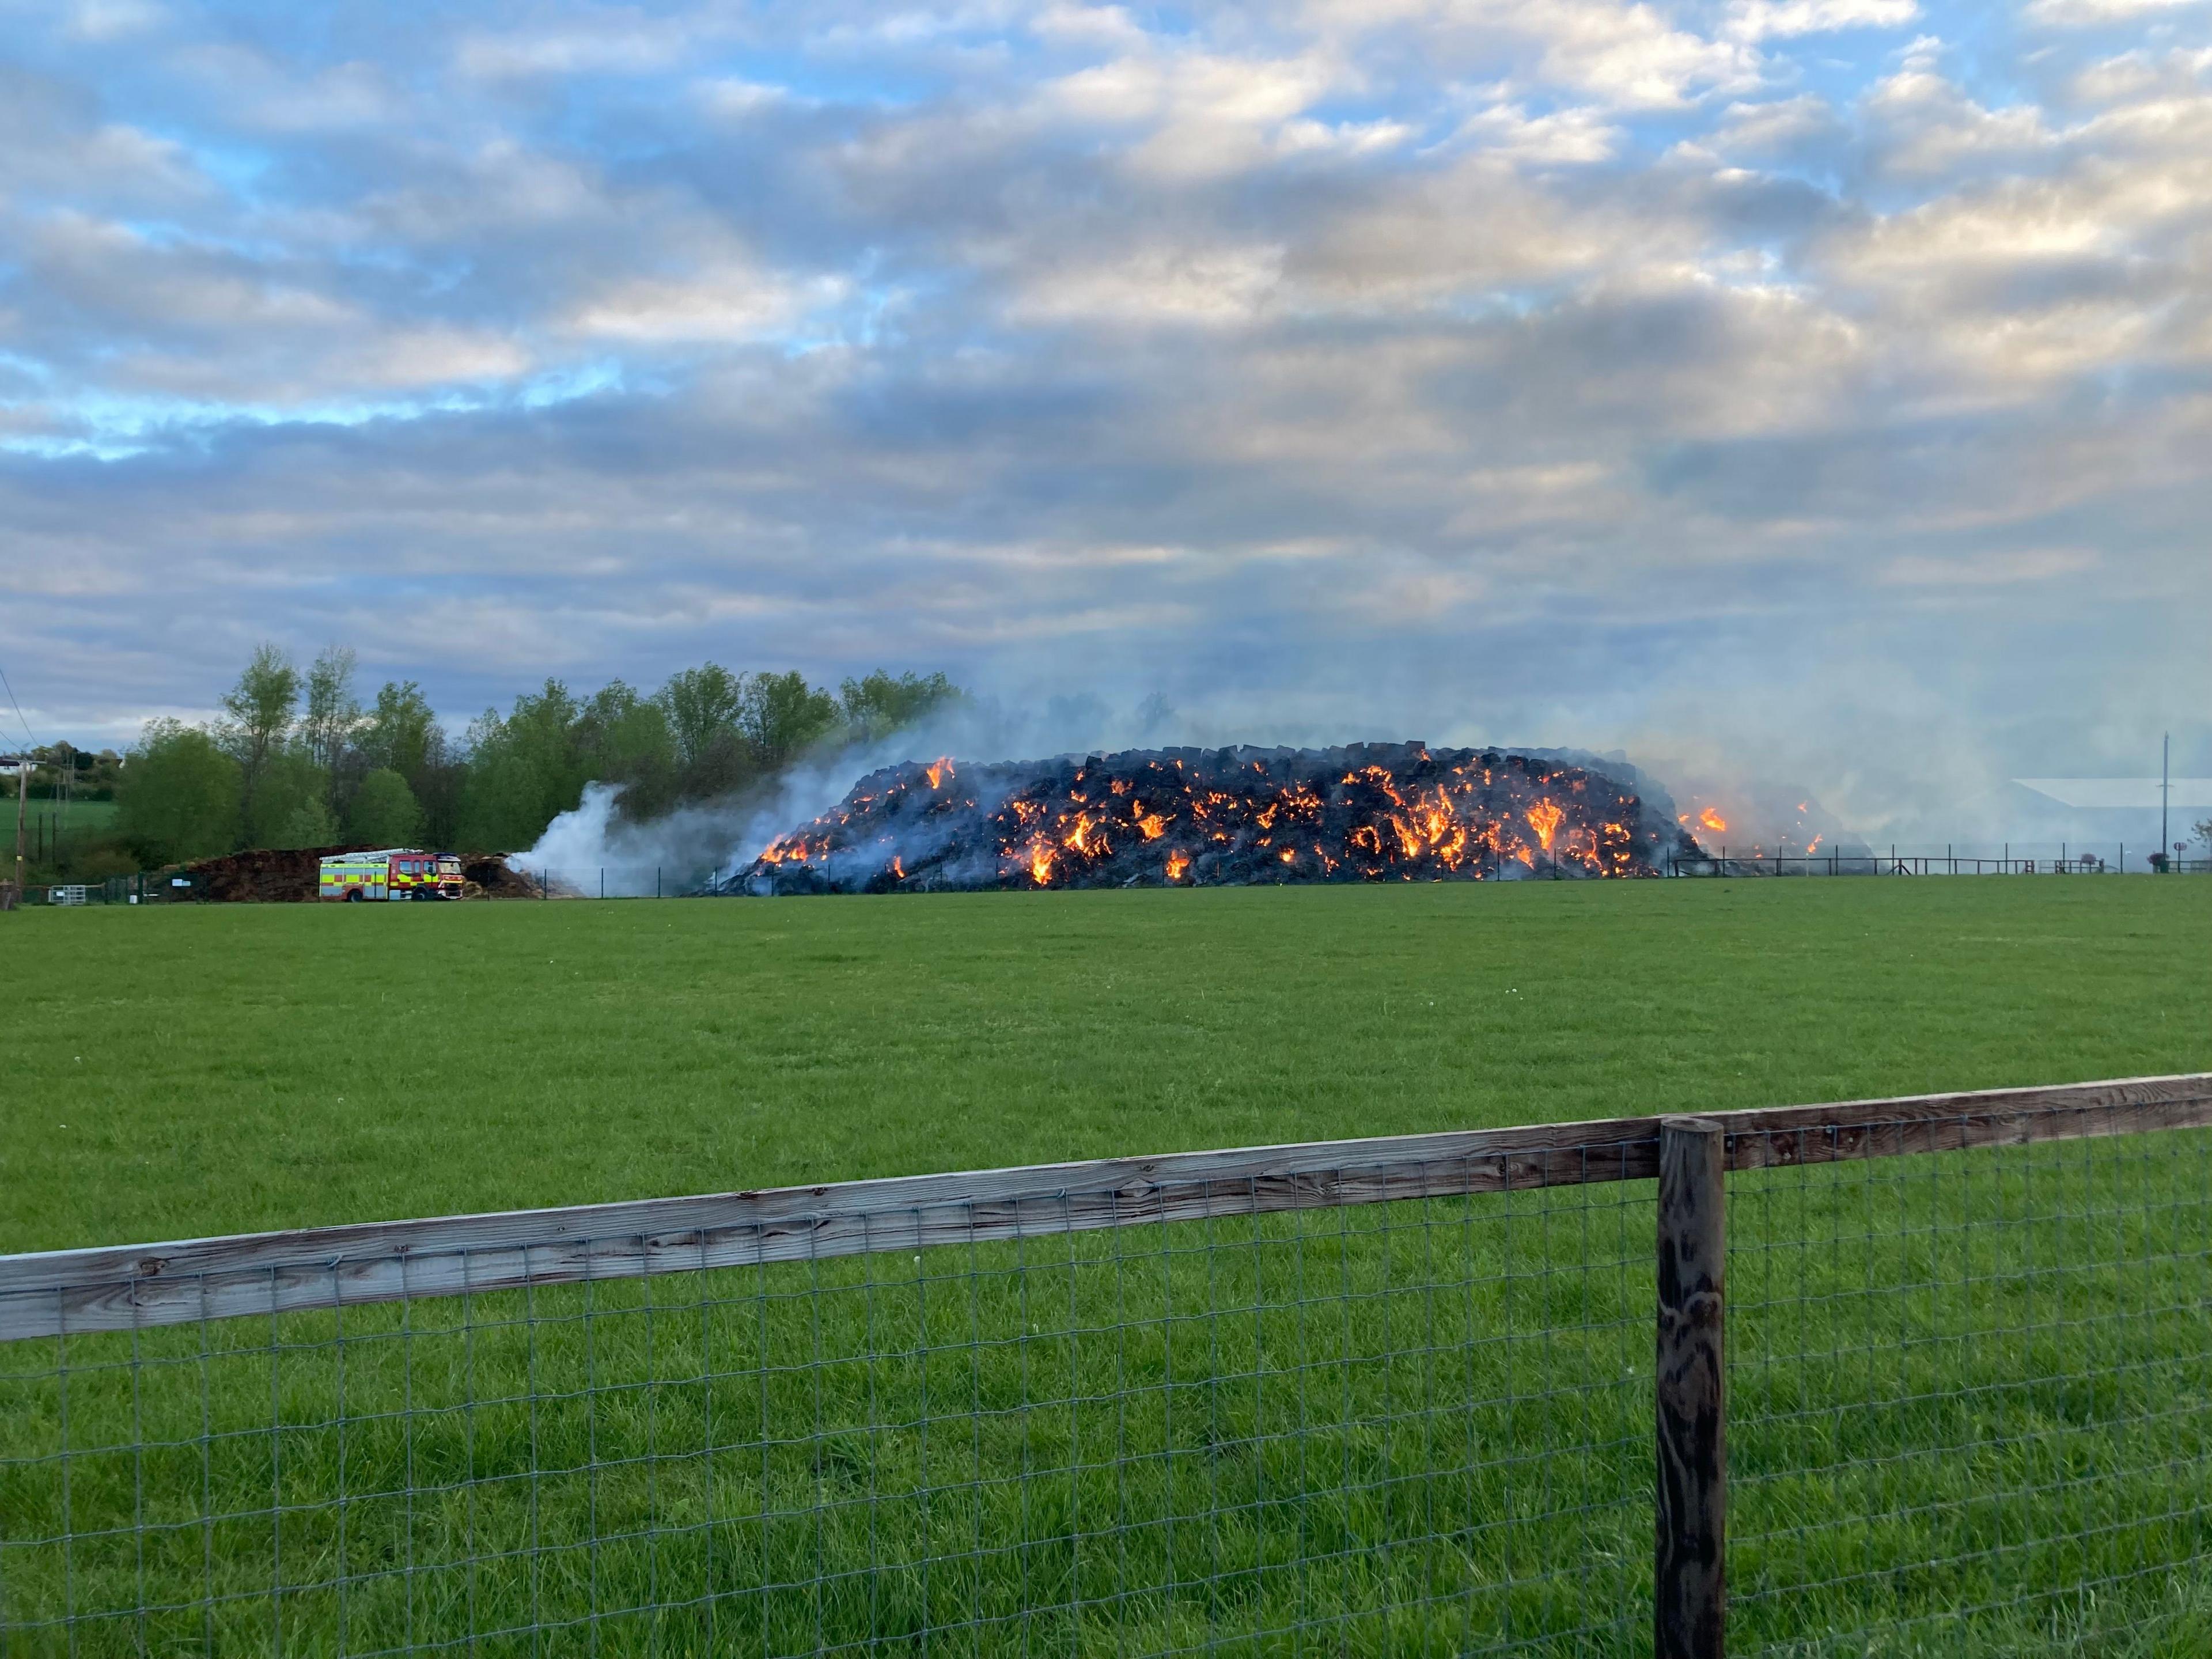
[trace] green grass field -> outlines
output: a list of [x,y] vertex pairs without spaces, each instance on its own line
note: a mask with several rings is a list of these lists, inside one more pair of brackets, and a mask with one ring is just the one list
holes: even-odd
[[[26,804],[27,884],[36,886],[62,882],[89,881],[135,870],[138,865],[113,839],[118,817],[115,802],[73,799],[61,801],[33,799]],[[9,798],[3,806],[9,845],[12,848],[15,804]]]
[[[102,832],[114,826],[118,811],[115,801],[74,799],[59,800],[33,799],[25,804],[26,820],[34,823],[43,819],[51,830],[64,834]],[[11,821],[14,805],[11,797],[8,803]]]
[[[1376,1654],[1649,1652],[1650,1194],[1632,1182],[465,1298],[0,1348],[0,1615],[11,1653],[371,1652],[460,1642],[485,1653]],[[2200,971],[2212,882],[1990,880],[1661,883],[720,902],[28,912],[0,928],[12,1029],[0,1126],[0,1248],[26,1249],[1148,1151],[2212,1068]],[[2212,1649],[2212,1326],[2208,1137],[2196,1133],[1736,1176],[1731,1184],[1735,1650],[1817,1654],[2194,1654]]]
[[0,975],[10,1015],[0,1132],[0,1249],[16,1250],[1167,1150],[2078,1079],[2212,1066],[2204,975],[2212,880],[1993,878],[1979,880],[1553,884],[744,902],[30,910],[0,926]]

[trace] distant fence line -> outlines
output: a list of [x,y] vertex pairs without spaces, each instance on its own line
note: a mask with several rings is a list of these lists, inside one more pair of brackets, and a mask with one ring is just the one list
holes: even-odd
[[[2009,843],[1994,854],[1948,846],[1942,853],[1901,851],[1893,844],[1886,854],[1866,848],[1796,853],[1730,852],[1723,844],[1708,853],[1668,855],[1667,874],[1681,877],[1739,876],[1873,876],[2090,874],[2130,873],[2126,843],[2113,843],[2106,853],[2060,842],[2056,854],[2024,846],[2017,854]],[[2135,873],[2212,873],[2212,859],[2191,859],[2138,850]]]
[[[536,890],[535,896],[553,899],[702,896],[736,872],[738,866],[611,866],[518,870]],[[189,874],[165,870],[77,883],[53,883],[30,886],[29,902],[53,906],[131,905],[176,902],[246,902],[250,900],[210,900]],[[505,899],[518,896],[505,892],[496,896]]]
[[[1668,854],[1660,874],[1671,878],[1728,878],[2212,873],[2212,859],[2167,858],[2161,866],[2117,842],[2103,852],[2056,843],[2057,850],[2004,848],[1999,852],[1865,850],[1778,854],[1732,852],[1724,845],[1698,854]],[[534,867],[525,872],[542,899],[721,896],[744,866],[734,865],[709,867],[609,865],[571,867]],[[30,903],[58,906],[201,902],[202,896],[189,880],[175,880],[168,872],[153,872],[78,884],[56,883],[28,889]]]
[[2212,1626],[2212,1074],[1674,1117],[1643,1117],[1099,1161],[0,1257],[0,1650],[23,1653],[518,1651],[1008,1654],[1654,1650],[1856,1654],[1923,1626],[1960,1650],[2066,1652],[2129,1633],[2192,1651]]

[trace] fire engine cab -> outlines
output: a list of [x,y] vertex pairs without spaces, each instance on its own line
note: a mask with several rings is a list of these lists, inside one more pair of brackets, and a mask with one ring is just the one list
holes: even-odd
[[325,901],[458,900],[463,896],[464,881],[461,860],[457,855],[402,848],[335,854],[319,860],[319,899]]

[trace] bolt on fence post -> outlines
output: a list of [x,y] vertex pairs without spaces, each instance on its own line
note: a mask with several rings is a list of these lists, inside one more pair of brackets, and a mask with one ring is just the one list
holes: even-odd
[[1656,1370],[1656,1527],[1655,1584],[1655,1659],[1722,1659],[1725,1647],[1726,1455],[1724,1323],[1726,1136],[1720,1125],[1709,1120],[1668,1116],[1662,1119],[1657,1204],[1657,1291]]

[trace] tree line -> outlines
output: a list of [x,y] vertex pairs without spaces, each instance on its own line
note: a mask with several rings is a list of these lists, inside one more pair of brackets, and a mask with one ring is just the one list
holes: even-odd
[[518,696],[506,714],[489,708],[456,739],[446,732],[415,681],[387,680],[366,703],[356,691],[356,653],[343,646],[324,649],[305,670],[276,645],[262,646],[222,700],[220,718],[202,726],[162,719],[149,723],[116,776],[117,833],[131,854],[149,866],[178,862],[249,848],[294,848],[352,842],[503,852],[527,847],[595,781],[623,787],[620,811],[634,819],[654,819],[680,805],[741,796],[772,781],[805,755],[884,738],[963,696],[944,674],[872,672],[828,691],[796,672],[736,672],[712,662],[679,672],[649,696],[618,679],[584,696],[556,678]]

